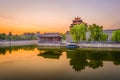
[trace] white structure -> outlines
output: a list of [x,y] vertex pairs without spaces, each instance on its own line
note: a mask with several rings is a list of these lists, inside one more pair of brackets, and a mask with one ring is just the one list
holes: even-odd
[[67,31],[66,34],[66,40],[69,44],[69,42],[73,42],[73,41],[71,37],[70,31]]
[[108,34],[108,41],[111,41],[113,31],[118,30],[116,29],[112,30],[103,30],[104,33]]

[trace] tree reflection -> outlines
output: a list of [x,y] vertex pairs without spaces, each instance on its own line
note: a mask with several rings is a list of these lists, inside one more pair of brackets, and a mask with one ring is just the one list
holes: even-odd
[[1,54],[5,55],[6,53],[6,49],[4,48],[0,48],[0,54]]
[[103,62],[106,61],[111,61],[116,65],[120,65],[120,53],[119,55],[120,51],[120,50],[101,50],[103,49],[98,50],[86,49],[81,49],[77,50],[68,50],[67,53],[67,58],[70,58],[70,64],[75,71],[81,71],[85,69],[87,67],[91,67],[89,68],[96,69],[102,67],[103,67]]
[[89,67],[93,68],[94,69],[101,67],[103,67],[103,61],[99,60],[91,60],[89,63]]
[[89,51],[90,55],[89,56],[90,61],[88,65],[90,67],[94,69],[101,67],[103,67],[103,59],[105,55],[106,54],[104,54],[100,51],[91,51],[93,52]]
[[37,47],[34,45],[29,45],[27,46],[16,46],[4,47],[0,47],[0,54],[1,54],[5,55],[7,51],[10,53],[12,53],[12,51],[17,51],[21,49],[26,50],[33,50]]
[[[85,68],[88,64],[86,57],[86,55],[85,54],[81,54],[79,51],[75,50],[76,51],[72,51],[70,63],[70,65],[72,65],[74,70],[76,71],[80,71],[85,69]],[[69,53],[71,51],[67,51],[69,55]]]
[[120,52],[116,53],[117,52],[113,52],[112,55],[112,60],[115,65],[120,65]]

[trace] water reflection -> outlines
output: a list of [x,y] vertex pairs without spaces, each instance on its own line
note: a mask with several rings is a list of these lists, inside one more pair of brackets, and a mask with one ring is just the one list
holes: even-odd
[[[60,54],[64,51],[61,49],[44,49],[44,51],[45,52],[39,52],[41,53],[37,55],[40,56],[41,56],[45,58],[55,59],[59,59],[62,54]],[[43,49],[39,49],[39,50],[43,50]]]
[[120,51],[118,50],[119,51],[115,50],[117,51],[109,50],[111,51],[107,50],[96,50],[88,49],[90,50],[84,49],[85,50],[79,49],[81,50],[71,50],[73,51],[69,50],[67,52],[67,58],[70,58],[70,64],[75,71],[81,71],[85,69],[87,67],[94,69],[96,69],[102,67],[103,67],[103,62],[106,61],[111,61],[116,65],[120,65]]
[[1,54],[5,55],[7,52],[8,51],[10,53],[12,53],[12,51],[17,51],[21,49],[24,50],[29,50],[27,51],[32,50],[33,50],[37,47],[34,45],[29,45],[27,46],[17,46],[5,47],[0,47],[0,54]]
[[88,64],[88,62],[85,54],[80,54],[82,53],[76,50],[73,51],[67,51],[67,58],[70,58],[70,65],[72,66],[75,71],[80,71],[85,69],[85,68]]
[[[84,49],[85,48],[81,49],[71,50],[67,50],[64,48],[51,48],[53,49],[49,48],[50,49],[46,48],[39,48],[37,47],[38,51],[40,53],[35,53],[36,56],[38,56],[38,58],[41,57],[52,59],[59,59],[60,62],[62,58],[60,60],[61,55],[62,56],[66,56],[66,60],[70,59],[69,64],[75,71],[79,71],[80,72],[84,70],[88,67],[93,69],[97,69],[101,67],[104,67],[104,62],[106,61],[113,62],[114,65],[120,65],[120,50],[118,49],[89,49],[91,48],[87,49],[88,48]],[[36,47],[36,46],[32,45],[28,46],[22,46],[6,47],[0,48],[0,53],[1,55],[5,55],[8,52],[12,54],[12,51],[18,51],[17,53],[19,53],[19,49],[20,50],[28,50],[26,51],[32,50],[34,52],[35,52],[34,50]],[[34,56],[36,60],[37,57]],[[66,54],[66,55],[63,54],[63,52]],[[31,55],[32,56],[31,54],[27,54],[27,55]]]

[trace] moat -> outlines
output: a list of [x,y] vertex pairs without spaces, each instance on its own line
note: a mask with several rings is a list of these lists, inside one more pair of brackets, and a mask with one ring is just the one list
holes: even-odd
[[1,47],[0,50],[0,80],[38,80],[36,79],[41,80],[120,80],[120,75],[119,77],[120,71],[120,49],[104,48],[82,48],[73,50],[62,48],[47,48],[39,47],[31,45],[32,46],[6,47]]

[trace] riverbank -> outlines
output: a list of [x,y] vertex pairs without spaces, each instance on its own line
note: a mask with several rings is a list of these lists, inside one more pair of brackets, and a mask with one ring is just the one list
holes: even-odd
[[32,45],[36,45],[37,44],[37,40],[22,40],[20,41],[0,41],[0,47],[15,46],[21,46]]
[[[8,41],[0,41],[0,47],[13,46],[20,46],[31,45],[35,45],[43,47],[65,47],[66,45],[66,43],[58,43],[60,44],[56,43],[38,43],[38,41],[36,40],[23,40],[19,41],[10,41],[12,42]],[[120,43],[78,43],[78,47],[81,48],[120,48]]]
[[[101,43],[103,42],[99,43],[94,43],[96,42],[92,43],[78,43],[78,47],[81,48],[120,48],[120,43]],[[41,43],[37,44],[38,46],[45,47],[58,47],[56,46],[60,47],[58,46],[65,47],[66,47],[66,43],[60,43],[62,44],[58,43],[60,44],[54,43]]]
[[77,45],[81,48],[120,48],[120,43],[80,43]]

